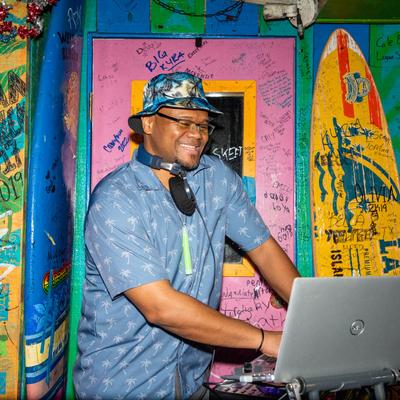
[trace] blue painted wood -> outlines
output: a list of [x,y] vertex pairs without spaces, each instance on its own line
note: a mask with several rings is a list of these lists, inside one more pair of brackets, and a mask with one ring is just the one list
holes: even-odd
[[151,0],[97,0],[97,31],[100,33],[150,33],[150,6]]
[[[66,359],[65,355],[68,338],[68,321],[72,246],[72,230],[73,220],[75,163],[77,128],[76,124],[79,110],[79,88],[82,36],[82,14],[83,0],[63,0],[52,10],[40,73],[38,77],[38,93],[29,148],[28,188],[27,197],[26,242],[24,311],[25,315],[24,337],[26,345],[32,351],[26,351],[26,365],[25,374],[27,386],[27,397],[51,398],[65,386]],[[35,348],[43,354],[36,356]],[[36,391],[37,395],[33,396],[30,391]]]
[[259,30],[258,17],[260,6],[255,4],[243,3],[241,4],[233,0],[207,0],[206,7],[206,11],[207,15],[217,13],[231,6],[236,6],[235,8],[220,15],[206,18],[206,34],[229,35],[238,35],[242,36],[251,35],[257,35]]

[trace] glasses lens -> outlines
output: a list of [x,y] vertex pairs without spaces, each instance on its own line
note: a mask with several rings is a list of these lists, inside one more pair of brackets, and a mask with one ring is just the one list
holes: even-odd
[[211,134],[214,129],[214,126],[207,124],[196,124],[195,122],[187,120],[179,120],[178,123],[179,128],[180,128],[185,131],[188,130],[192,130],[192,129],[196,130],[203,135],[206,135]]
[[177,120],[178,126],[183,130],[189,130],[193,124],[193,122],[186,120]]
[[209,134],[209,125],[207,124],[201,124],[196,126],[200,127],[199,128],[199,132],[204,135]]

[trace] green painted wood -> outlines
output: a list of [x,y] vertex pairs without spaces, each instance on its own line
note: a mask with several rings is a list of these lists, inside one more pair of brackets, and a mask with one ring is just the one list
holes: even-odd
[[295,177],[296,235],[295,241],[296,245],[295,258],[294,262],[301,275],[305,277],[314,275],[313,267],[311,231],[310,188],[310,155],[309,151],[310,147],[310,120],[312,104],[313,70],[312,64],[313,56],[313,27],[310,27],[305,30],[303,39],[298,38],[297,29],[286,20],[276,21],[265,21],[261,13],[260,20],[260,34],[264,36],[292,36],[296,37],[296,72],[295,70],[296,84],[295,92],[296,102],[295,151],[296,156]]
[[296,151],[296,228],[296,264],[302,276],[314,276],[313,266],[311,228],[310,189],[310,134],[313,82],[313,66],[312,62],[313,58],[313,27],[306,28],[303,40],[297,39],[296,54]]
[[[162,0],[161,2],[167,5],[168,9],[159,4],[158,1],[151,1],[151,33],[182,33],[203,34],[205,31],[205,4],[204,0]],[[180,13],[181,12],[189,14],[195,14],[198,16],[191,16]],[[171,11],[170,9],[175,9],[175,11]]]
[[397,163],[397,167],[399,170],[400,162],[400,112],[400,82],[399,78],[400,74],[400,23],[393,25],[372,25],[370,28],[370,68],[379,92],[388,124]]
[[399,0],[329,0],[322,9],[318,17],[317,22],[330,22],[347,23],[351,22],[360,23],[395,23],[400,21],[400,5]]
[[270,20],[266,21],[264,18],[261,9],[260,14],[260,24],[259,22],[261,36],[279,37],[293,37],[297,36],[297,29],[287,20]]
[[80,108],[78,128],[76,171],[76,201],[74,229],[71,281],[70,325],[70,333],[68,349],[67,383],[66,394],[66,399],[74,399],[73,378],[73,370],[77,354],[77,336],[78,326],[81,314],[82,293],[85,274],[84,222],[86,212],[88,203],[88,165],[89,160],[87,156],[88,136],[90,120],[89,111],[88,86],[89,84],[87,71],[92,67],[88,65],[88,32],[94,32],[96,29],[96,7],[94,3],[85,2],[84,15],[82,61],[82,68],[80,88]]
[[28,95],[28,134],[30,137],[33,127],[33,119],[35,112],[36,100],[37,98],[39,77],[44,51],[46,40],[47,42],[48,29],[51,13],[43,13],[43,23],[44,29],[42,34],[37,38],[29,42],[29,76],[34,78],[30,79]]

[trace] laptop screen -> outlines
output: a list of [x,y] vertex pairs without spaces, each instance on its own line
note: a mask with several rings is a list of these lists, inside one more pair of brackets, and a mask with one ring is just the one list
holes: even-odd
[[400,332],[400,277],[391,276],[372,277],[297,278],[294,283],[285,323],[281,345],[274,373],[275,382],[288,382],[296,377],[310,378],[328,377],[338,375],[374,371],[386,368],[393,369],[400,368],[400,347],[398,341],[398,332]]

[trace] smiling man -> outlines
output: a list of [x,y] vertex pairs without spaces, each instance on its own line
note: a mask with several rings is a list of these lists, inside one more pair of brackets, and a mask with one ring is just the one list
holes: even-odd
[[[166,162],[178,164],[187,170],[191,170],[197,167],[199,163],[201,155],[208,140],[209,134],[213,127],[209,122],[208,112],[201,110],[178,109],[163,107],[152,116],[142,117],[142,124],[144,132],[144,146],[148,153],[157,155]],[[162,169],[155,171],[156,175],[160,177],[165,175],[169,180],[170,175]]]
[[239,320],[226,317],[217,311],[220,299],[225,236],[230,237],[250,258],[263,276],[282,298],[288,302],[293,280],[299,275],[290,260],[273,238],[243,189],[240,177],[216,157],[203,155],[204,148],[214,129],[211,118],[221,112],[213,107],[205,97],[201,80],[186,72],[156,75],[145,86],[143,111],[129,118],[129,124],[134,131],[143,135],[143,141],[129,163],[123,165],[102,180],[92,194],[86,220],[85,233],[87,263],[82,312],[78,338],[79,354],[74,375],[76,394],[79,399],[207,399],[208,393],[202,385],[211,361],[213,346],[256,349],[266,354],[276,356],[279,348],[281,333],[264,331]]

